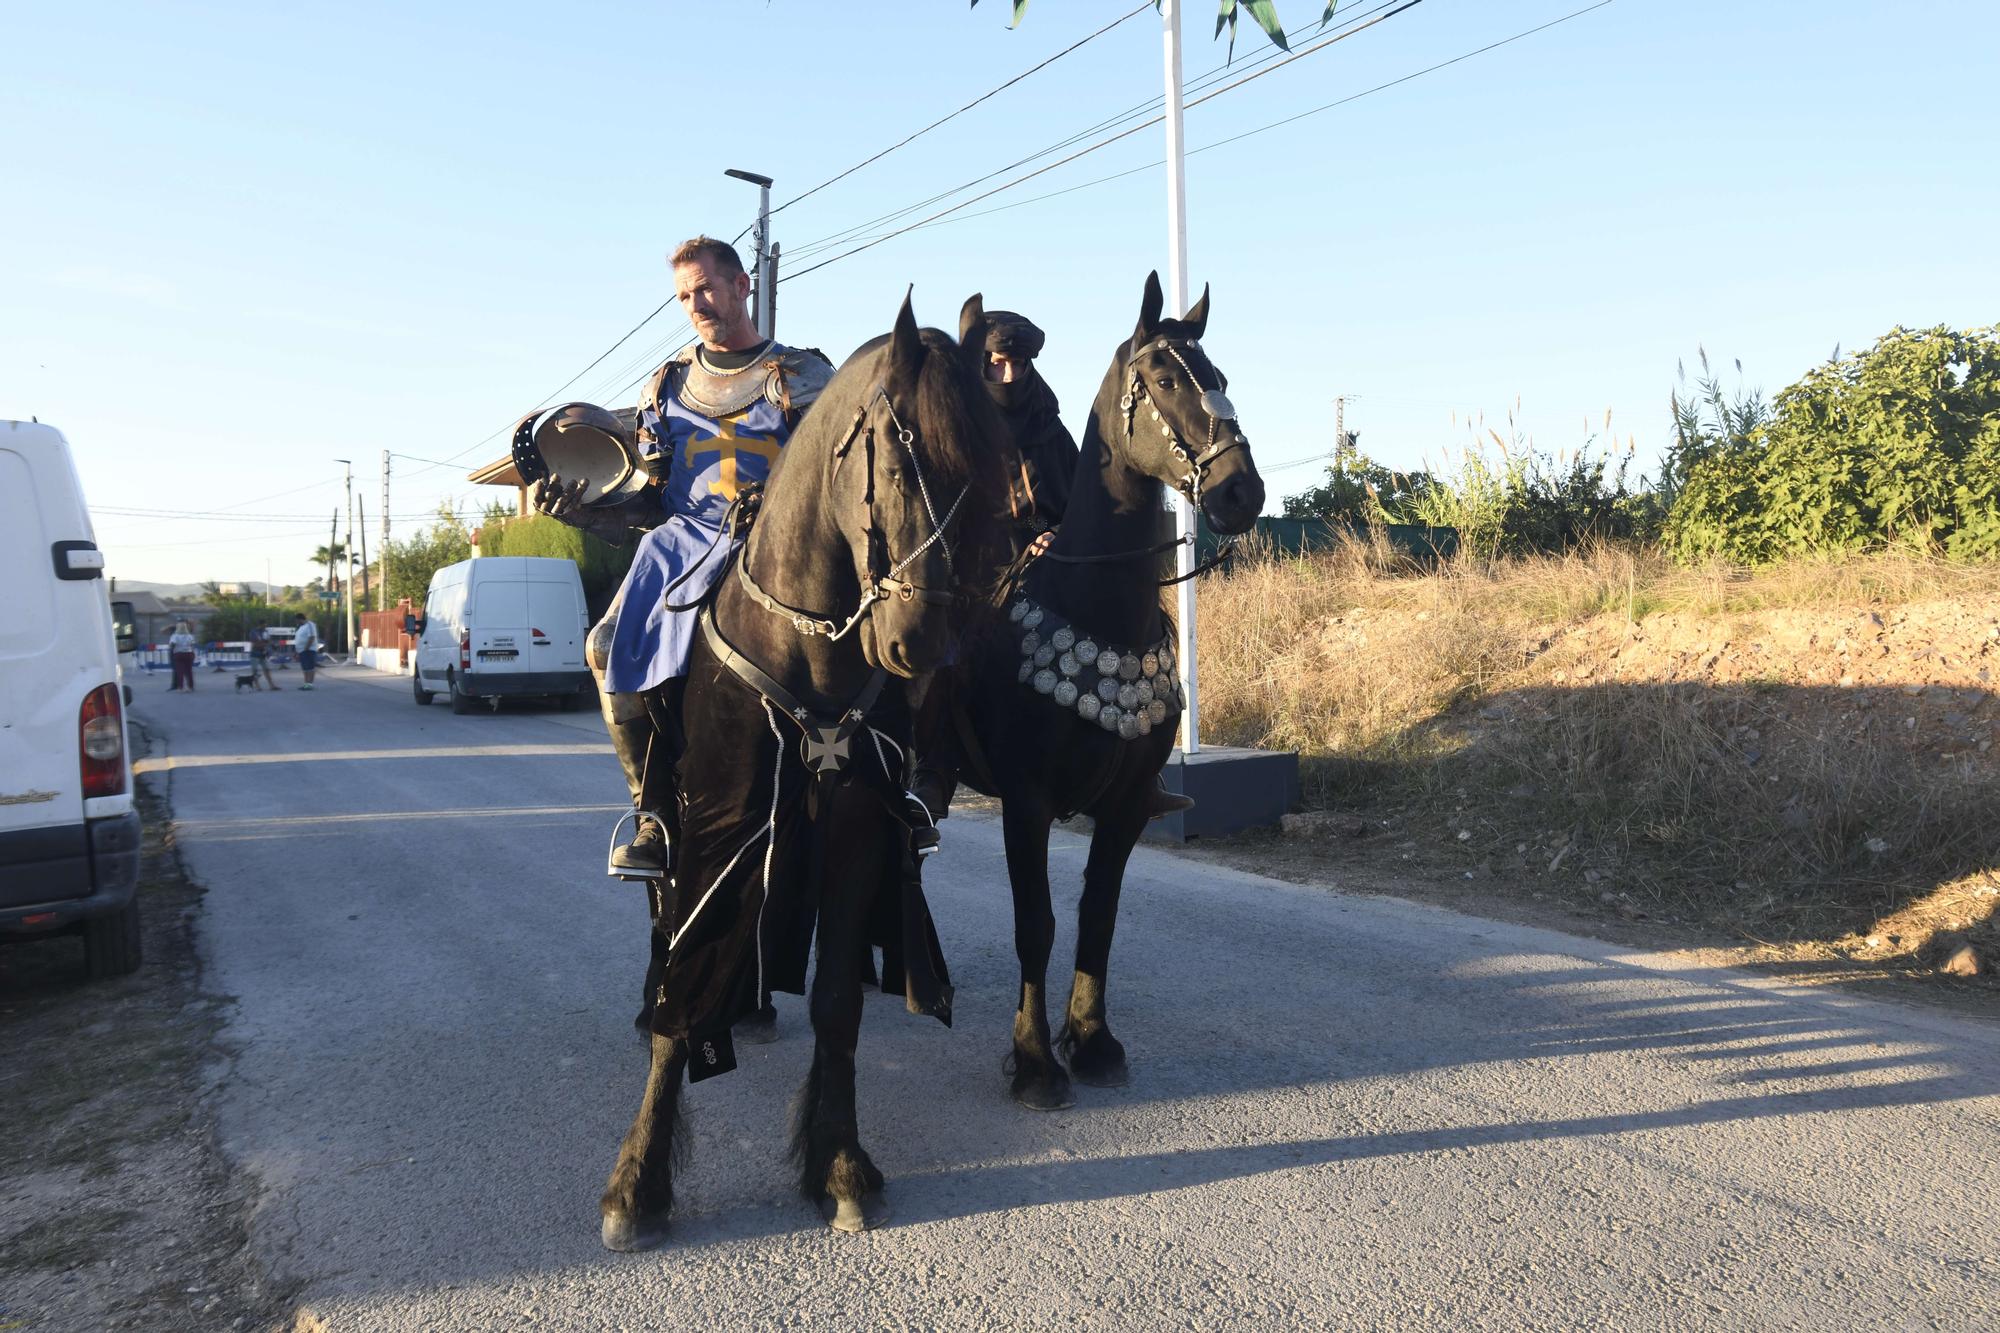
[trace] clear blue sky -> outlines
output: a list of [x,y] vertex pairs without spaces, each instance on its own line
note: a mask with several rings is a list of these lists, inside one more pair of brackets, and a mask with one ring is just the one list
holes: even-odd
[[[9,68],[0,95],[0,416],[40,416],[71,437],[115,572],[133,580],[302,579],[340,495],[338,456],[353,458],[376,547],[383,448],[458,465],[397,464],[392,510],[401,532],[445,497],[479,507],[463,470],[503,451],[496,435],[670,294],[665,252],[696,231],[733,235],[751,219],[755,191],[721,174],[736,166],[775,176],[780,203],[1034,64],[1137,4],[1042,0],[1009,32],[1007,0],[926,0],[322,6],[102,4],[8,5]],[[1345,393],[1365,452],[1410,467],[1464,443],[1466,419],[1512,408],[1543,449],[1576,447],[1604,422],[1649,460],[1662,439],[1676,361],[1702,344],[1775,390],[1835,346],[1860,347],[1894,324],[1986,325],[2000,318],[2000,269],[1985,251],[2000,205],[1991,147],[2000,8],[1967,0],[1898,4],[1617,0],[1605,8],[1463,63],[1189,160],[1191,278],[1215,289],[1209,339],[1278,499],[1311,483],[1331,439],[1332,397]],[[780,288],[779,335],[841,355],[887,326],[908,282],[922,318],[949,328],[970,291],[1039,320],[1051,335],[1043,363],[1075,426],[1165,247],[1164,172],[1151,166],[1119,181],[905,235]],[[787,252],[995,169],[1158,94],[1159,23],[1149,10],[945,127],[777,216],[775,234]],[[1588,0],[1427,0],[1411,11],[1188,112],[1192,148],[1360,91],[1568,13]],[[671,309],[566,395],[629,404],[633,378],[687,332]],[[969,210],[983,210],[1159,160],[1157,126]],[[1188,19],[1188,79],[1222,62],[1199,3]],[[235,519],[114,516],[116,510],[228,511]],[[1246,24],[1235,55],[1245,72],[1266,45]],[[1318,0],[1279,0],[1293,26],[1317,17]]]

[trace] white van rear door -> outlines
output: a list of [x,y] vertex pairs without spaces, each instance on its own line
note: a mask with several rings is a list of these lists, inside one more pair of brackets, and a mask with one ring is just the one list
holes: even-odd
[[537,670],[530,658],[531,626],[528,581],[518,565],[510,562],[511,568],[481,569],[475,563],[467,619],[470,632],[473,671],[498,673]]
[[587,629],[579,579],[573,567],[551,561],[549,566],[531,569],[528,583],[532,666],[537,671],[565,670],[584,671],[583,643]]
[[115,679],[115,661],[109,640],[108,604],[101,580],[58,580],[51,558],[54,542],[92,539],[58,434],[23,426],[17,443],[0,432],[0,569],[6,570],[9,588],[0,622],[0,832],[83,823],[80,712],[83,699],[95,687]]

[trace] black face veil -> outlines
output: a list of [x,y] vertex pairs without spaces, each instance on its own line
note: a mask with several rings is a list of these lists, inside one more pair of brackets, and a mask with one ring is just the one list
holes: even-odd
[[985,382],[989,394],[1006,413],[1033,406],[1040,397],[1040,378],[1032,363],[1045,345],[1045,333],[1031,321],[1016,313],[1008,311],[987,311],[986,317],[988,324],[985,346],[988,356],[1003,355],[1015,363],[1016,379],[1010,383]]

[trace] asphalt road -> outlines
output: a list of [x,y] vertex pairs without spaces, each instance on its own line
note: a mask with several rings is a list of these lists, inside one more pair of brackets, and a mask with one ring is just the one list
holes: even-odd
[[[1995,1327],[2000,1304],[2000,1036],[1981,1024],[1671,962],[1568,936],[1218,871],[1145,847],[1134,856],[1113,966],[1112,1019],[1134,1062],[1130,1087],[1079,1090],[1075,1109],[1035,1115],[1010,1102],[1000,1071],[1016,990],[998,822],[955,816],[928,882],[958,992],[955,1031],[871,995],[859,1053],[863,1139],[889,1178],[890,1225],[860,1237],[834,1233],[791,1190],[783,1127],[811,1049],[800,1000],[780,996],[782,1040],[740,1050],[741,1070],[693,1089],[694,1154],[672,1243],[651,1255],[617,1256],[598,1247],[596,1201],[639,1096],[647,1057],[631,1026],[644,950],[640,893],[599,873],[622,786],[595,716],[524,710],[461,717],[413,705],[407,680],[336,668],[312,694],[144,690],[137,709],[166,738],[180,846],[207,894],[203,943],[212,986],[237,1000],[217,1083],[225,1149],[262,1186],[252,1239],[274,1271],[303,1281],[301,1301],[335,1330],[856,1327]],[[1058,959],[1070,950],[1084,841],[1057,833]]]

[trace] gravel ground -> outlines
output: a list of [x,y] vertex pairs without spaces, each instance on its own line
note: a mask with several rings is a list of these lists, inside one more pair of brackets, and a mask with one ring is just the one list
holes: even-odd
[[109,1329],[228,1329],[269,1327],[279,1319],[289,1293],[268,1283],[247,1250],[248,1179],[231,1171],[216,1142],[212,1097],[224,1003],[205,989],[192,934],[203,894],[184,874],[158,788],[142,780],[139,796],[147,839],[139,892],[146,963],[132,976],[95,983],[84,978],[82,941],[68,937],[7,945],[0,956],[0,1125],[31,1127],[30,1132],[0,1134],[0,1331],[25,1333]]

